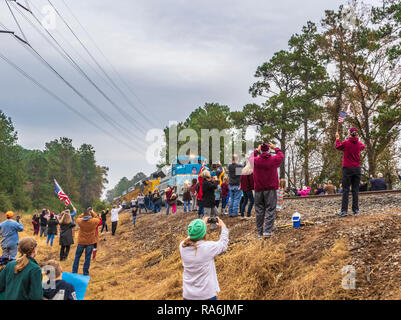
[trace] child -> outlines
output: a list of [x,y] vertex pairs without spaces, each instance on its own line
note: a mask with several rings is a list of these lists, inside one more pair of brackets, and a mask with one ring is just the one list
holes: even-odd
[[282,209],[284,195],[286,187],[286,179],[282,178],[279,182],[279,189],[277,189],[277,204],[276,208],[278,212],[279,211]]
[[[60,264],[54,260],[49,260],[46,264],[54,269],[54,273],[55,279],[48,279],[51,281],[55,281],[55,286],[47,285],[51,288],[44,289],[43,294],[44,298],[48,300],[77,300],[75,289],[73,285],[62,280],[62,273],[63,271]],[[48,274],[50,273],[48,270]]]
[[309,186],[304,186],[302,190],[298,190],[298,195],[299,193],[301,197],[308,197],[309,195],[309,191],[310,193],[311,189]]
[[215,191],[215,205],[217,210],[218,210],[221,198],[221,187],[222,186],[218,185],[216,190]]
[[46,244],[48,245],[50,240],[50,245],[53,246],[53,242],[54,238],[57,233],[57,226],[59,223],[59,222],[55,216],[54,213],[50,213],[50,218],[48,221],[48,233],[47,240]]
[[191,210],[191,199],[192,199],[191,195],[190,188],[188,185],[188,183],[185,183],[183,189],[183,197],[184,209],[184,213],[186,213],[188,207],[188,212],[192,211]]
[[223,181],[221,185],[221,200],[222,204],[220,213],[223,214],[227,214],[226,208],[229,194],[229,187],[228,183],[229,179],[228,176],[224,176]]
[[98,229],[102,224],[102,220],[100,217],[100,221],[96,229],[95,234],[95,241],[96,241],[93,246],[93,254],[92,259],[95,263],[96,260],[97,246],[99,239],[99,233]]
[[132,207],[132,208],[133,224],[135,228],[136,220],[137,212],[138,208],[136,202],[135,202]]
[[35,213],[33,216],[32,221],[34,231],[34,235],[39,235],[40,223],[40,217],[39,213]]
[[172,210],[172,214],[175,214],[176,212],[177,199],[178,197],[176,193],[173,193],[170,199],[169,204],[171,206]]

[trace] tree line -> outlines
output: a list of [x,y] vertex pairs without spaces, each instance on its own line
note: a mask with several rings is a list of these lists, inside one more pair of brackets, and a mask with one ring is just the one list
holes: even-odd
[[[401,5],[397,0],[384,0],[381,7],[371,7],[360,1],[354,0],[347,6],[340,6],[337,11],[327,10],[319,24],[308,21],[299,33],[294,34],[288,41],[288,47],[279,51],[258,67],[255,73],[256,82],[248,89],[251,96],[264,103],[249,103],[239,111],[232,111],[230,107],[214,103],[208,103],[192,112],[186,120],[177,124],[178,131],[187,128],[195,129],[199,138],[199,153],[201,144],[200,129],[222,129],[236,128],[244,133],[245,127],[253,126],[258,134],[255,145],[263,141],[272,141],[279,144],[285,156],[280,172],[280,178],[286,178],[292,187],[324,182],[330,180],[341,183],[342,154],[334,149],[336,131],[344,139],[349,128],[353,126],[359,128],[360,138],[366,147],[362,160],[362,171],[365,178],[382,172],[390,187],[397,181],[394,170],[399,163],[401,118]],[[343,123],[338,122],[340,111],[346,111],[350,105],[350,113]],[[165,130],[166,147],[168,156],[169,128]],[[184,145],[187,141],[180,141],[178,147]],[[166,158],[159,166],[168,163]]]
[[101,166],[96,163],[94,147],[88,144],[83,144],[78,148],[74,147],[71,139],[64,137],[46,143],[44,150],[28,150],[17,144],[18,137],[11,119],[0,110],[0,166],[0,210],[39,210],[44,207],[49,208],[54,211],[63,210],[65,204],[56,197],[53,178],[56,180],[78,210],[101,203],[100,199],[107,179],[108,168]]

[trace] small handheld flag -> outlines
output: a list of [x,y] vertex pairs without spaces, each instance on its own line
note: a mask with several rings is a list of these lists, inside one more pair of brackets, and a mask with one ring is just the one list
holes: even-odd
[[349,104],[347,111],[348,112],[345,112],[341,110],[340,113],[339,119],[338,122],[340,123],[344,122],[344,121],[350,112],[351,110],[350,111],[351,106]]
[[64,201],[65,205],[66,206],[67,206],[72,203],[71,202],[68,196],[66,195],[58,184],[56,180],[54,178],[55,188],[55,192],[57,196],[60,200],[60,201]]

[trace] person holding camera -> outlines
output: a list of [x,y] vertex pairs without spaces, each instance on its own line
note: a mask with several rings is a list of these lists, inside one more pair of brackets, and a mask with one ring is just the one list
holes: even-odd
[[3,253],[3,257],[7,257],[11,260],[15,260],[18,252],[19,237],[18,233],[23,231],[24,227],[20,221],[19,217],[17,217],[17,221],[12,220],[14,214],[11,210],[5,213],[6,217],[6,221],[0,223],[0,231],[2,239],[1,246]]
[[[214,258],[218,255],[227,250],[229,239],[229,231],[223,221],[219,218],[209,218],[205,217],[201,219],[192,220],[188,227],[188,238],[181,242],[179,248],[184,269],[183,276],[183,300],[217,300],[217,295],[220,290],[218,282]],[[206,241],[207,226],[211,224],[207,221],[217,219],[216,225],[221,228],[221,232],[219,241]]]
[[[253,152],[249,158],[249,164],[253,167],[255,198],[255,206],[258,237],[271,237],[276,215],[277,199],[277,190],[279,187],[279,182],[277,169],[279,168],[284,158],[284,156],[280,149],[271,143],[267,144],[263,143]],[[274,157],[269,151],[269,149],[275,150],[276,155]]]
[[[202,189],[203,193],[203,198],[204,216],[207,217],[214,217],[218,215],[218,212],[216,206],[215,195],[215,191],[218,187],[219,185],[219,181],[217,176],[211,177],[211,175],[209,171],[205,171],[203,177]],[[217,228],[218,227],[214,224],[211,225],[211,230],[213,230]]]

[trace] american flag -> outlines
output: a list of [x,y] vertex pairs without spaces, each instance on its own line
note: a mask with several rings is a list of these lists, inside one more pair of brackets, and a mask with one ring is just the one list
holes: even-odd
[[339,119],[338,122],[340,123],[344,122],[344,121],[350,112],[351,110],[350,111],[351,106],[349,104],[347,111],[347,112],[341,110],[340,113]]
[[58,184],[56,180],[54,178],[55,188],[55,192],[56,194],[60,200],[60,201],[64,201],[65,205],[66,206],[67,206],[72,203],[71,202],[68,196],[66,195]]

